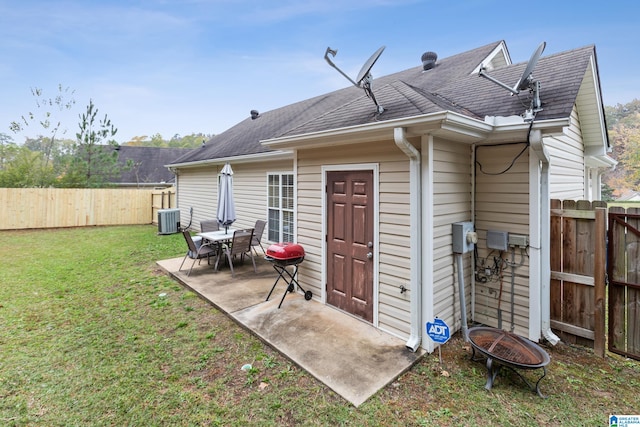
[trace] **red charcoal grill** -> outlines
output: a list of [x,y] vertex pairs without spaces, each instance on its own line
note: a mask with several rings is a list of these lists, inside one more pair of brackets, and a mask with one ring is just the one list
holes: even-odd
[[[278,272],[278,276],[266,299],[267,302],[281,277],[288,285],[277,308],[280,308],[288,292],[294,292],[296,284],[304,293],[305,300],[310,300],[312,297],[312,291],[305,291],[296,279],[299,264],[303,262],[305,255],[304,249],[301,245],[292,243],[279,243],[268,246],[265,259],[272,263],[274,269]],[[293,266],[292,272],[287,269],[288,266]]]

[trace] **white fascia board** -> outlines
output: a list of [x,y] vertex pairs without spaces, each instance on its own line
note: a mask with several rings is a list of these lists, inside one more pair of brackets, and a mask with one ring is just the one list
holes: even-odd
[[596,94],[597,108],[597,112],[599,119],[600,123],[601,135],[603,145],[606,149],[610,147],[607,130],[606,129],[605,119],[604,106],[602,102],[602,95],[600,90],[599,73],[597,66],[595,55],[592,55],[590,59],[590,67],[592,71],[591,75],[592,75],[593,80],[591,83],[593,86]]
[[[488,118],[483,121],[450,111],[442,111],[418,116],[364,124],[341,128],[298,135],[262,140],[263,145],[276,149],[287,149],[335,146],[386,139],[393,139],[394,129],[400,127],[405,128],[408,137],[430,134],[444,138],[469,143],[483,143],[500,142],[508,140],[521,140],[529,132],[530,123],[523,120],[501,120],[497,118]],[[544,136],[563,135],[563,129],[570,124],[570,118],[563,118],[538,121],[534,121],[533,130],[540,130]]]
[[[532,123],[522,121],[518,123],[517,120],[504,120],[504,118],[495,118],[489,117],[484,120],[493,125],[493,132],[484,141],[478,142],[481,144],[489,144],[498,142],[521,141],[526,138]],[[531,131],[539,130],[543,137],[556,136],[560,136],[564,134],[564,128],[570,125],[570,118],[562,118],[558,119],[554,119],[534,121]]]
[[263,161],[289,159],[293,159],[293,151],[281,151],[279,150],[270,152],[255,154],[209,159],[175,164],[163,165],[171,170],[184,168],[199,167],[209,165],[223,164],[228,162],[231,163],[253,163]]
[[606,155],[589,156],[585,156],[585,161],[586,165],[590,167],[601,168],[613,169],[619,163],[614,159],[612,158],[605,154]]
[[262,144],[271,148],[285,149],[297,148],[302,146],[306,148],[348,144],[379,139],[393,139],[394,128],[406,128],[408,136],[415,136],[430,133],[436,133],[441,130],[454,132],[472,139],[483,139],[492,131],[493,127],[485,122],[450,111],[443,111],[413,117],[396,119],[310,133],[263,140]]
[[586,146],[584,150],[585,161],[587,166],[591,167],[602,168],[614,168],[618,162],[614,159],[608,156],[606,149],[604,145],[600,146]]

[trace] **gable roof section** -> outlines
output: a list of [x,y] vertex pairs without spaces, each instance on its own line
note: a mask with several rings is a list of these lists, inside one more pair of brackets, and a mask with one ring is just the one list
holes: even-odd
[[[533,72],[533,77],[541,83],[540,96],[543,110],[537,114],[536,120],[542,120],[569,117],[593,52],[592,46],[564,52],[540,58]],[[487,116],[502,116],[519,115],[529,107],[530,99],[529,93],[522,91],[518,96],[513,96],[507,91],[489,80],[480,78],[475,74],[462,79],[455,84],[441,89],[442,95],[456,100],[478,115]],[[491,72],[491,76],[498,80],[507,84],[515,84],[524,72],[527,62],[522,62],[511,66],[496,69]]]
[[[516,97],[494,83],[478,76],[477,71],[482,61],[494,59],[499,52],[505,60],[493,63],[511,63],[503,40],[462,53],[438,60],[436,67],[424,72],[420,66],[378,78],[373,81],[373,88],[377,101],[386,110],[381,114],[377,114],[375,106],[362,89],[352,86],[263,113],[257,120],[248,118],[213,138],[204,146],[176,160],[173,164],[178,165],[232,157],[265,153],[273,150],[259,141],[271,140],[403,118],[416,117],[427,114],[448,111],[482,121],[485,116],[507,116],[520,115],[529,107],[530,95],[523,91]],[[536,120],[569,118],[585,74],[595,53],[593,45],[540,58],[534,71],[534,77],[541,82],[541,98],[543,110],[537,114]],[[520,79],[527,62],[493,68],[490,76],[508,84]]]

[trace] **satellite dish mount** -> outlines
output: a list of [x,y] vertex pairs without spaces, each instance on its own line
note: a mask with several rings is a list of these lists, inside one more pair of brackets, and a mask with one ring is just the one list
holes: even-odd
[[336,56],[338,50],[334,50],[328,47],[325,53],[324,57],[328,64],[337,70],[355,86],[363,89],[368,97],[372,99],[376,106],[378,115],[385,111],[381,105],[379,105],[373,93],[371,85],[373,79],[370,71],[373,66],[384,50],[386,46],[382,46],[365,62],[357,76],[355,81],[351,78],[334,64],[329,57],[329,54],[334,57]]
[[542,42],[538,47],[531,57],[522,75],[513,88],[488,75],[485,68],[481,65],[478,75],[487,79],[512,93],[512,95],[517,95],[523,90],[528,89],[532,96],[530,108],[525,111],[523,115],[525,121],[532,121],[534,118],[536,113],[542,110],[540,98],[540,82],[532,78],[533,71],[543,51],[546,46],[546,42]]

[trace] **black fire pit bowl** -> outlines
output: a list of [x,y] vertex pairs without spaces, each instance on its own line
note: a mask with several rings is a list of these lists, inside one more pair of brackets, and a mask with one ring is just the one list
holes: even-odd
[[[490,327],[479,326],[468,329],[468,337],[473,351],[472,360],[476,361],[481,359],[476,359],[476,351],[486,358],[487,374],[487,381],[485,388],[490,390],[501,367],[506,367],[514,372],[534,391],[541,397],[545,397],[540,391],[539,384],[546,375],[546,367],[550,362],[550,358],[547,352],[535,343],[510,332]],[[542,368],[543,374],[533,386],[518,370],[534,370]]]

